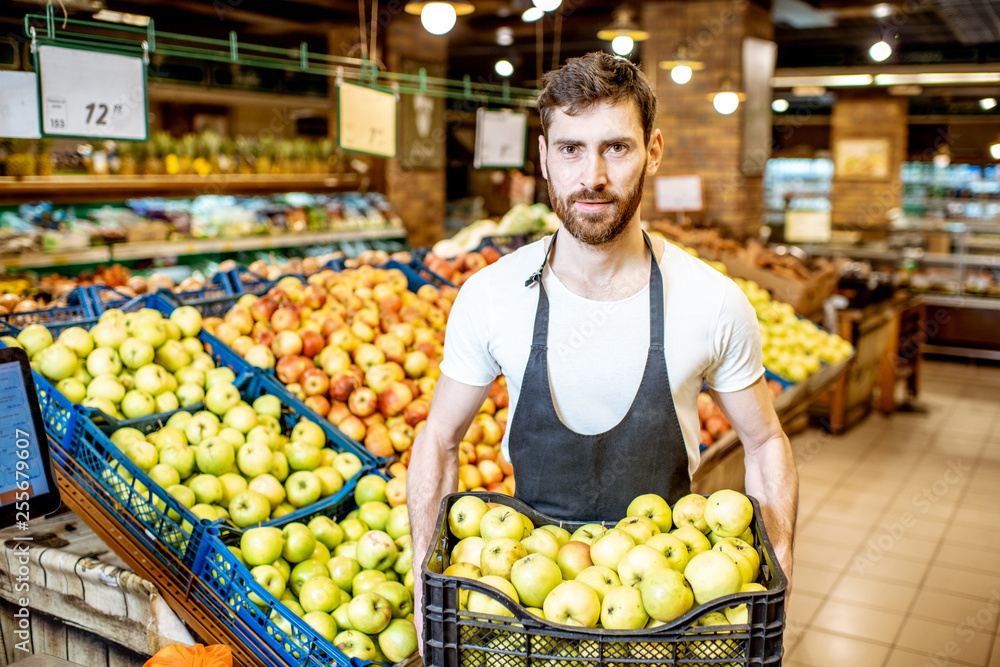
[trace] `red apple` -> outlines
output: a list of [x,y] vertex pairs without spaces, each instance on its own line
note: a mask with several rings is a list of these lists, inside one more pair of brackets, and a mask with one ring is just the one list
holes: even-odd
[[306,395],[310,396],[325,395],[329,389],[329,377],[321,369],[313,368],[304,372],[299,380]]
[[272,316],[278,307],[277,302],[269,296],[265,296],[256,300],[250,307],[250,313],[254,320],[258,322],[269,322]]
[[303,344],[302,337],[294,331],[288,330],[278,330],[270,346],[276,357],[280,358],[291,355],[298,355],[302,352]]
[[331,403],[329,411],[326,416],[329,421],[335,425],[338,425],[348,417],[352,416],[346,402],[334,400]]
[[367,430],[363,422],[356,415],[351,415],[341,421],[337,426],[346,436],[360,442],[365,438]]
[[387,311],[397,313],[402,309],[402,300],[399,294],[393,293],[380,299],[377,301],[380,311]]
[[470,425],[463,439],[465,441],[473,444],[474,445],[482,442],[483,436],[483,430],[481,425],[474,420]]
[[297,383],[306,370],[305,358],[297,355],[289,355],[280,358],[276,365],[276,373],[279,380],[286,385]]
[[273,331],[269,329],[264,329],[254,333],[253,338],[255,343],[270,347],[275,337],[275,335]]
[[348,327],[344,326],[333,331],[327,336],[327,341],[329,345],[340,348],[346,352],[351,353],[358,347],[361,341],[356,337]]
[[430,406],[429,402],[422,399],[417,399],[409,403],[404,409],[403,414],[405,422],[411,426],[415,427],[418,423],[426,420],[428,415]]
[[370,428],[371,426],[378,425],[385,425],[385,418],[382,414],[378,412],[374,412],[374,413],[362,419],[366,426]]
[[413,398],[413,394],[409,387],[401,382],[391,382],[386,387],[379,395],[378,399],[379,411],[386,416],[393,416],[402,413],[408,404],[412,402]]
[[375,338],[374,343],[383,353],[387,361],[392,361],[401,364],[404,362],[406,354],[406,347],[402,340],[391,334],[381,334]]
[[265,295],[275,301],[279,307],[288,303],[290,299],[287,293],[282,289],[278,287],[272,287]]
[[315,411],[321,416],[325,417],[328,415],[330,408],[329,400],[324,396],[320,395],[311,395],[306,398],[305,403],[306,405]]
[[337,401],[346,402],[353,391],[361,386],[361,384],[354,373],[348,370],[344,370],[338,372],[330,378],[330,394],[331,398]]
[[231,345],[241,334],[237,327],[225,321],[223,321],[216,326],[214,334],[219,340],[228,345]]
[[364,441],[365,448],[374,455],[380,457],[387,457],[395,455],[395,451],[391,442],[388,429],[381,425],[377,425],[368,428],[368,431]]
[[315,310],[321,308],[325,303],[327,299],[326,293],[320,288],[313,285],[309,285],[304,289],[303,298],[303,304]]
[[481,462],[488,460],[492,461],[496,459],[497,454],[495,449],[493,446],[484,444],[475,444],[476,452],[476,459]]
[[286,331],[293,331],[299,327],[301,320],[298,308],[293,305],[286,305],[278,308],[272,316],[271,321],[272,328],[277,332]]
[[308,358],[313,358],[322,350],[326,343],[324,336],[319,332],[312,330],[306,330],[301,333],[302,349],[301,353]]
[[389,428],[389,438],[395,451],[400,452],[407,450],[411,447],[415,436],[413,428],[404,422],[400,422],[393,425]]
[[479,462],[477,466],[481,474],[484,485],[488,485],[501,482],[504,478],[504,474],[497,463],[493,460],[485,460]]
[[373,390],[367,387],[360,387],[352,392],[348,399],[348,406],[352,414],[362,418],[373,414],[377,408],[378,402],[378,396]]

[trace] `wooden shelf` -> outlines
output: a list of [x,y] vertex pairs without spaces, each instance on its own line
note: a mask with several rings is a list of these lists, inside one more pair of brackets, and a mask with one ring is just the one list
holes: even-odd
[[355,174],[332,175],[316,174],[296,175],[214,175],[206,177],[188,175],[168,176],[61,176],[16,178],[10,177],[0,178],[0,203],[18,203],[43,199],[59,203],[113,201],[142,196],[187,197],[203,195],[246,195],[304,191],[316,193],[352,190],[360,185],[360,177]]
[[95,247],[80,250],[50,253],[35,253],[23,254],[0,258],[0,268],[5,270],[16,269],[47,268],[59,266],[93,264],[108,262],[111,258],[111,253],[108,247]]

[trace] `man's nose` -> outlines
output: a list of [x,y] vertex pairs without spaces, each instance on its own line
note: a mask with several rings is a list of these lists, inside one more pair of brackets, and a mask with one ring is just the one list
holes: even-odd
[[606,163],[602,156],[598,155],[593,155],[587,161],[581,176],[581,185],[592,190],[602,190],[607,184],[607,174]]

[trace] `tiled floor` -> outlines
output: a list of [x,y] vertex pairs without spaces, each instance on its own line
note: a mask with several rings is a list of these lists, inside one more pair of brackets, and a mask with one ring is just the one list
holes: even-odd
[[918,403],[928,408],[928,414],[897,413],[888,419],[876,413],[841,437],[810,429],[792,438],[800,475],[800,504],[796,539],[794,580],[786,626],[784,666],[791,667],[930,667],[959,666],[1000,667],[1000,368],[934,361],[925,365]]

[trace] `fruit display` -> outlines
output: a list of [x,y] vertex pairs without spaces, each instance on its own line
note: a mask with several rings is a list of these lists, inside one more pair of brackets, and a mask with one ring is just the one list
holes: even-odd
[[[474,614],[513,617],[510,602],[541,620],[578,629],[635,630],[664,626],[715,600],[734,594],[768,590],[763,584],[762,568],[767,568],[758,551],[751,525],[755,513],[750,499],[735,490],[720,490],[707,497],[693,494],[680,498],[673,507],[655,493],[638,496],[630,504],[624,518],[616,524],[584,524],[572,532],[556,524],[535,526],[529,518],[509,505],[489,504],[476,495],[461,496],[450,505],[445,519],[452,549],[444,557],[443,577],[469,578],[496,590],[501,596],[459,589],[460,608]],[[690,617],[696,625],[738,625],[748,623],[747,604],[740,603]],[[687,658],[716,656],[698,654],[699,643],[684,644]],[[716,657],[742,657],[736,654]]]
[[439,257],[453,259],[464,253],[475,251],[486,237],[495,236],[522,235],[528,236],[550,234],[558,229],[558,217],[546,205],[538,203],[533,205],[517,204],[508,211],[499,222],[488,219],[479,220],[463,228],[451,238],[440,241],[433,246],[433,253]]
[[269,595],[250,594],[250,600],[262,610],[269,611],[270,620],[294,642],[290,618],[294,616],[349,657],[386,663],[399,663],[416,651],[418,639],[413,622],[413,593],[412,548],[408,513],[405,504],[391,508],[387,502],[387,482],[376,474],[359,479],[354,495],[358,507],[339,522],[319,513],[307,521],[287,523],[282,527],[257,527],[246,530],[230,550],[249,570],[249,574]]
[[424,257],[423,262],[429,269],[439,276],[458,286],[462,285],[470,277],[478,271],[495,262],[501,257],[501,253],[493,246],[484,246],[480,252],[474,251],[460,254],[452,260],[445,259],[431,252]]
[[204,398],[204,409],[197,411],[183,410],[173,413],[161,427],[148,432],[130,427],[118,428],[109,438],[141,471],[200,519],[223,519],[238,527],[247,527],[280,517],[336,494],[363,469],[363,463],[357,455],[331,448],[324,430],[315,422],[301,417],[290,430],[282,426],[282,402],[277,396],[263,394],[250,403],[244,402],[238,387],[217,375]]
[[[710,446],[733,428],[719,407],[708,392],[702,390],[697,397],[697,408],[700,425],[701,438],[700,442],[706,446]],[[769,378],[766,383],[774,399],[785,389],[779,381]]]
[[67,305],[67,296],[78,285],[73,281],[42,281],[37,286],[34,280],[21,276],[0,276],[0,315],[15,313],[31,312],[60,307]]
[[202,315],[192,307],[182,307],[165,316],[158,310],[149,307],[128,314],[114,308],[104,312],[92,328],[72,327],[64,329],[55,340],[46,326],[35,324],[24,328],[16,337],[5,336],[1,339],[6,345],[21,347],[27,352],[33,368],[56,387],[70,402],[99,410],[115,419],[133,419],[175,410],[203,402],[215,383],[235,381],[236,375],[232,368],[218,367],[198,336],[202,331]]

